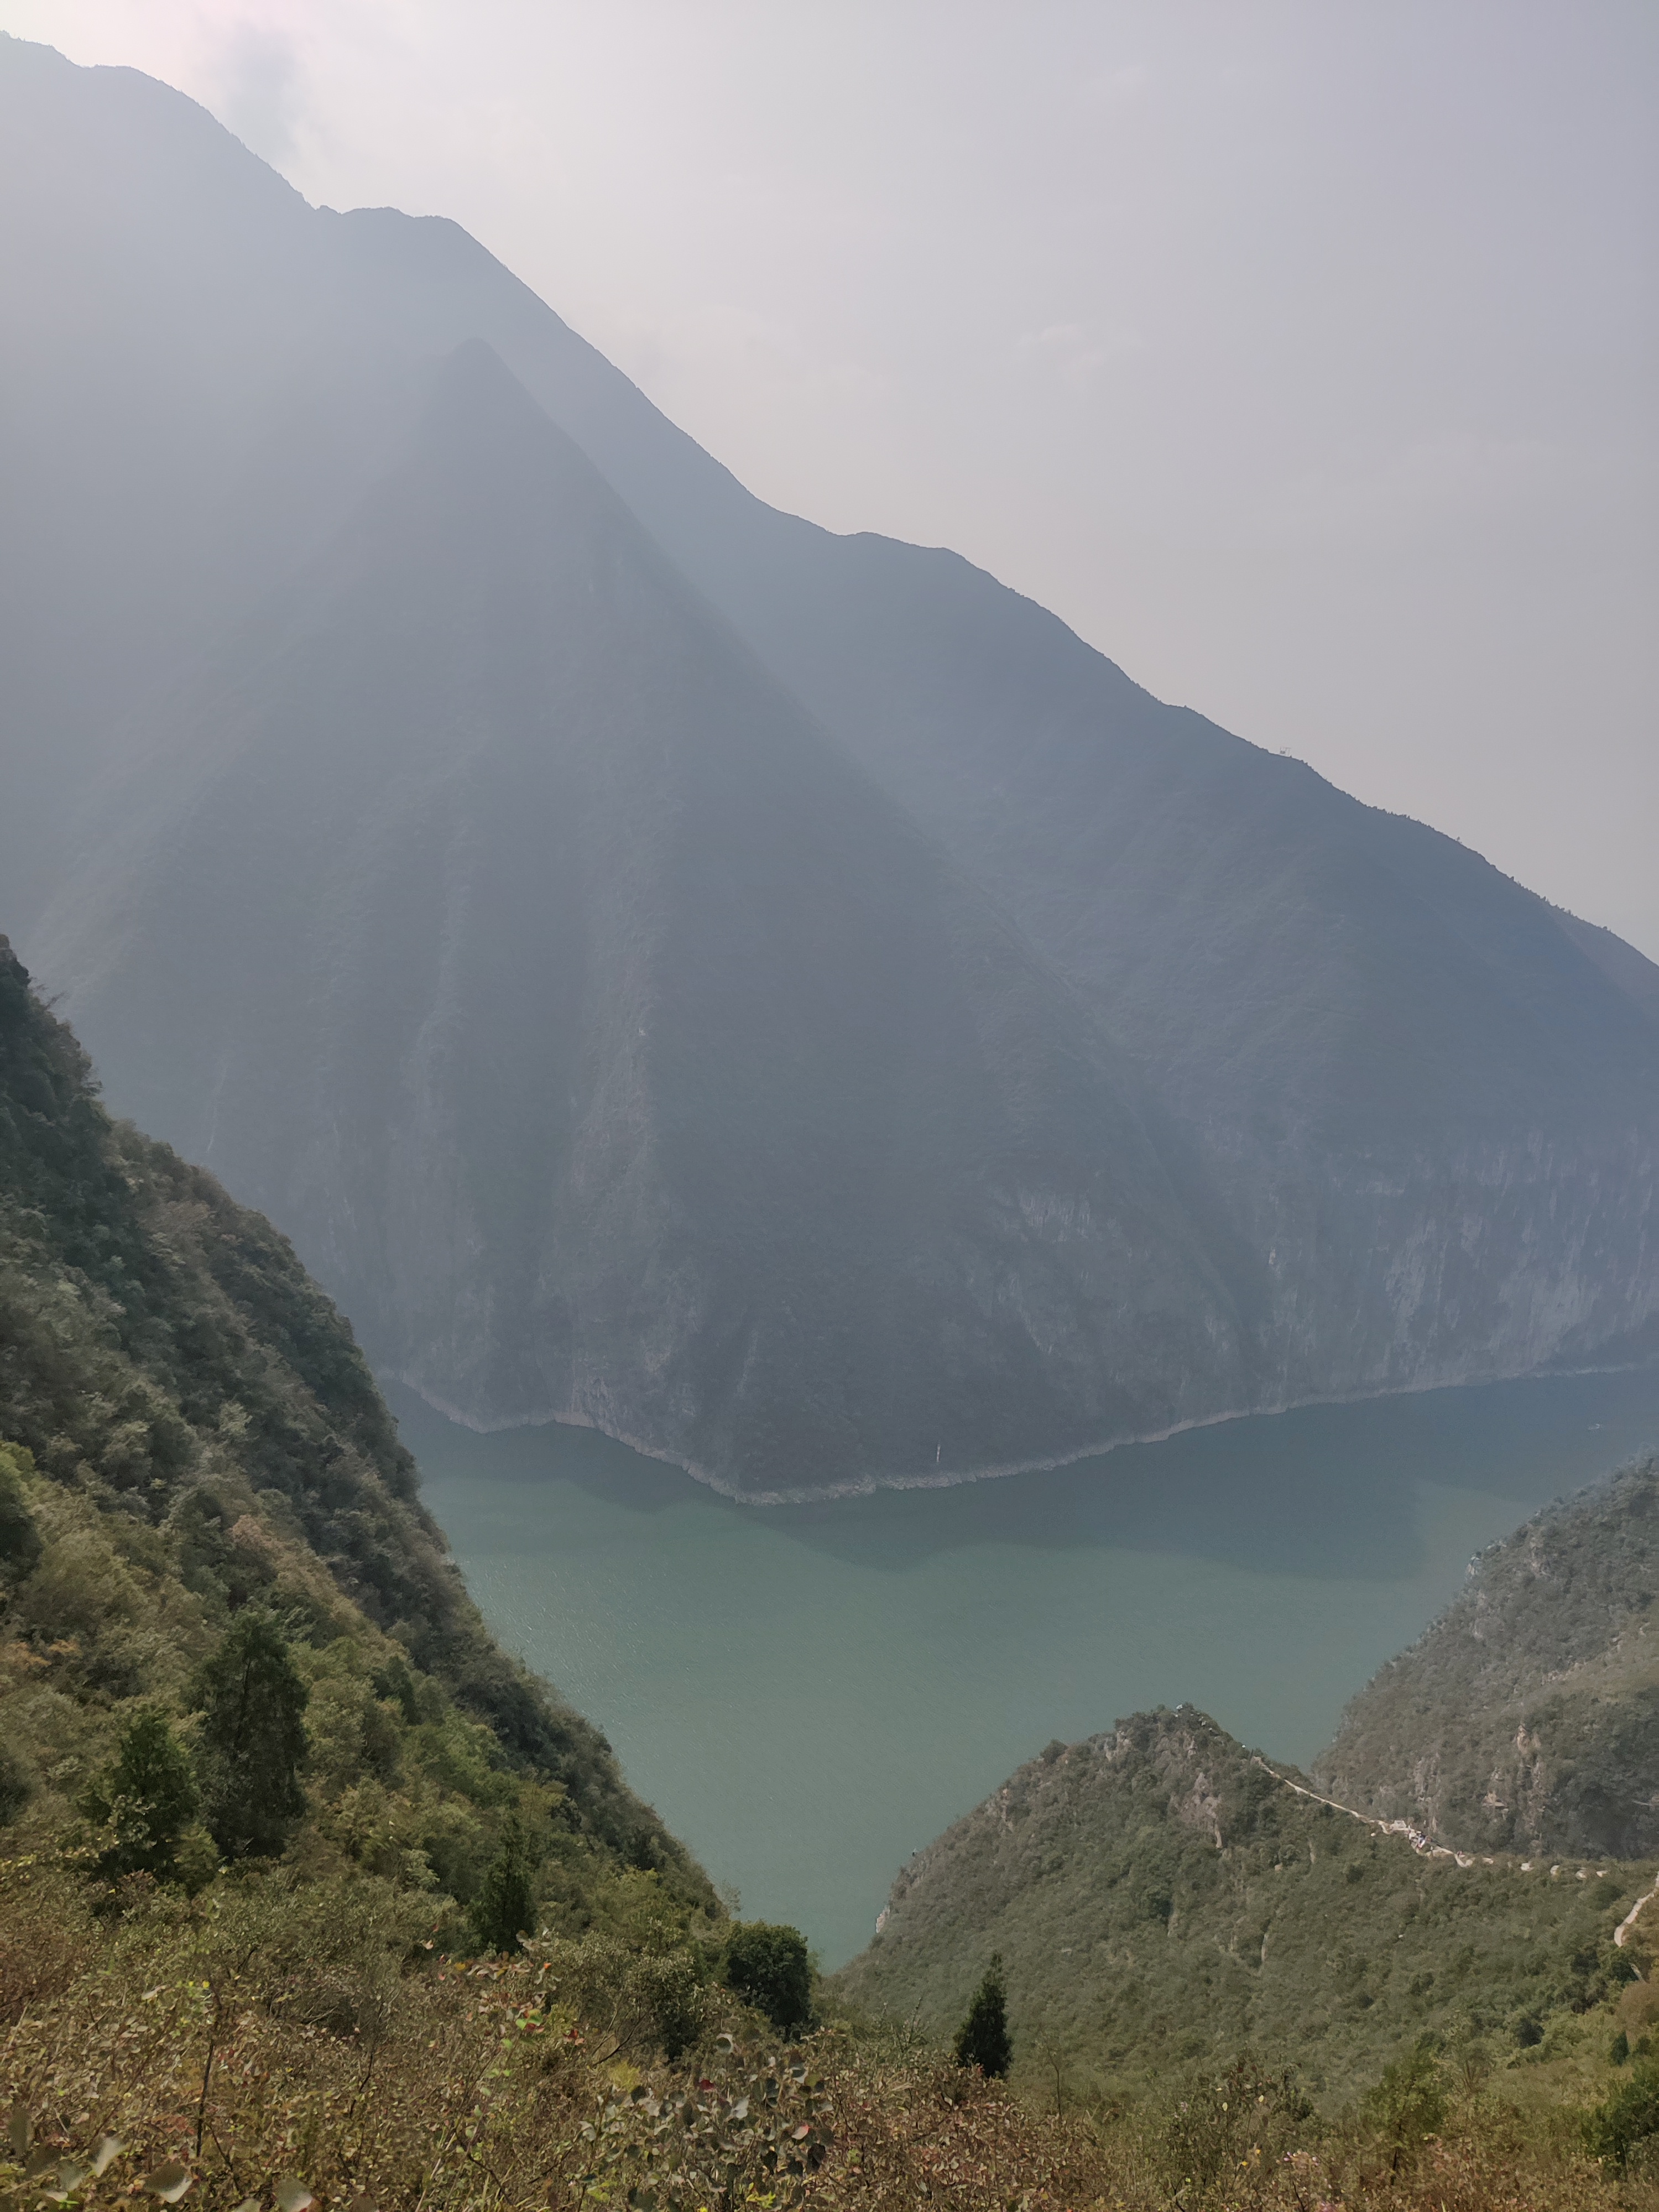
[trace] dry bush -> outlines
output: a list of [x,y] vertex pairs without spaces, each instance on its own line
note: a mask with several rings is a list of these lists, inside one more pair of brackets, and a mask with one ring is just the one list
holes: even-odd
[[[1217,2154],[1200,2176],[1174,2172],[1198,2139],[1150,2109],[1065,2116],[1033,2112],[1006,2089],[918,2051],[908,2039],[826,2029],[786,2050],[761,2021],[706,1984],[697,1996],[696,2046],[674,2065],[650,2051],[650,2006],[684,1999],[672,1959],[605,1935],[539,1943],[515,1960],[460,1963],[427,1948],[422,1900],[371,1878],[222,1880],[196,1900],[132,1884],[116,1913],[94,1916],[87,1887],[49,1863],[0,1865],[0,1985],[8,2003],[1,2094],[33,2118],[32,2179],[16,2150],[0,2182],[21,2206],[106,2212],[187,2175],[189,2207],[379,2205],[386,2212],[568,2212],[599,2204],[690,2212],[799,2207],[825,2212],[1609,2212],[1659,2208],[1650,2183],[1603,2174],[1559,2130],[1494,2101],[1464,2100],[1439,2136],[1402,2148],[1361,2118],[1336,2130],[1286,2108],[1271,2129],[1212,2127]],[[124,2146],[100,2177],[90,2173],[92,2146],[108,2135]]]

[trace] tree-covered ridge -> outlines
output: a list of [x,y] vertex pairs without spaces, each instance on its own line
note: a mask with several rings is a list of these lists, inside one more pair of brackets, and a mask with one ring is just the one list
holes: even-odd
[[1487,2066],[1518,2060],[1610,1998],[1630,1972],[1610,1937],[1652,1875],[1650,1869],[1605,1863],[1524,1869],[1518,1860],[1425,1856],[1407,1840],[1310,1796],[1297,1776],[1248,1751],[1200,1711],[1186,1707],[1138,1716],[1080,1745],[1053,1745],[902,1870],[877,1939],[832,1984],[842,2000],[908,2018],[939,2037],[956,2027],[992,1952],[1003,1959],[1018,2073],[1040,2075],[1045,2051],[1080,2084],[1144,2091],[1182,2067],[1219,2065],[1247,2048],[1273,2066],[1292,2065],[1314,2095],[1340,2100],[1376,2077],[1401,2046],[1426,2034],[1443,2050],[1476,2049]]
[[33,994],[25,969],[0,938],[0,1810],[45,1832],[62,1826],[106,1771],[136,1715],[155,1707],[199,1729],[199,1678],[234,1620],[250,1608],[277,1622],[307,1689],[304,1850],[467,1900],[482,1882],[509,1816],[528,1822],[546,1889],[580,1919],[594,1886],[629,1869],[653,1871],[679,1912],[714,1905],[702,1870],[626,1787],[605,1739],[503,1653],[487,1632],[415,1491],[414,1468],[345,1323],[264,1218],[234,1204],[211,1176],[106,1115],[78,1043]]
[[1385,1666],[1348,1708],[1336,1739],[1315,1771],[1330,1793],[1386,1818],[1409,1818],[1443,1841],[1467,1850],[1647,1855],[1659,1852],[1659,1453],[1605,1482],[1554,1504],[1476,1559],[1463,1591],[1416,1644]]

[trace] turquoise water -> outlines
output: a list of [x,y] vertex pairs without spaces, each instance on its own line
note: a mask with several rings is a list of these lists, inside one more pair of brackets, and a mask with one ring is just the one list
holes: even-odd
[[1596,1478],[1659,1439],[1659,1368],[1636,1374],[1531,1381],[1241,1420],[1037,1475],[786,1509],[743,1507],[591,1431],[552,1427],[481,1437],[444,1422],[405,1391],[389,1392],[424,1474],[425,1492],[496,1632],[606,1731],[632,1782],[752,1916],[800,1924],[831,1966],[862,1948],[898,1866],[1053,1738],[1074,1741],[1139,1708],[1189,1700],[1270,1754],[1305,1763],[1330,1736],[1343,1705],[1382,1661],[1411,1640],[1455,1592],[1470,1556],[1553,1497]]

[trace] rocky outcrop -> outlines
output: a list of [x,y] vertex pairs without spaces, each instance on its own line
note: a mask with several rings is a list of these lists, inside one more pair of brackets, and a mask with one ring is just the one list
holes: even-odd
[[1383,1668],[1349,1707],[1337,1737],[1314,1770],[1322,1787],[1383,1817],[1412,1819],[1437,1839],[1464,1850],[1644,1857],[1659,1850],[1659,1459],[1652,1457],[1606,1483],[1552,1507],[1473,1562],[1465,1590],[1417,1644]]

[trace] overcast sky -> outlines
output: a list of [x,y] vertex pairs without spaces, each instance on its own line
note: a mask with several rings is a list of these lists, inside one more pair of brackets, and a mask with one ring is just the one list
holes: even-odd
[[1659,388],[1655,238],[1659,235],[1659,9],[1651,0],[1311,0],[1065,5],[1053,0],[0,0],[0,26],[87,61],[131,62],[197,96],[314,201],[456,216],[763,497],[829,525],[949,544],[1053,608],[1158,693],[1304,759],[1362,798],[1433,821],[1547,895],[1659,953]]

